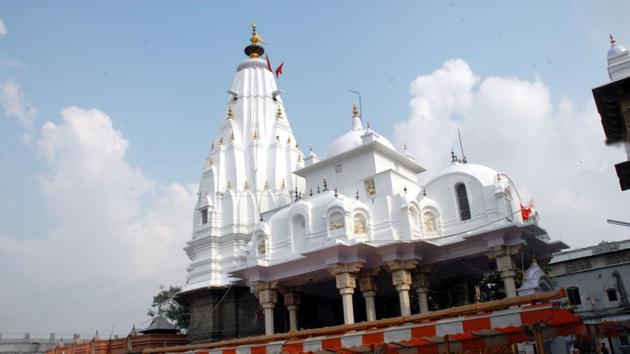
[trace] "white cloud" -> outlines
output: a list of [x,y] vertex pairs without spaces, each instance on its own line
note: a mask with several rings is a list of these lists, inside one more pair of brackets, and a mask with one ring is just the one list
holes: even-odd
[[70,333],[100,328],[103,333],[116,324],[116,333],[125,333],[133,323],[146,319],[145,312],[160,284],[180,284],[184,282],[187,259],[182,248],[191,235],[191,216],[196,186],[178,184],[164,185],[145,176],[142,171],[128,163],[125,158],[129,143],[112,125],[111,119],[101,111],[71,107],[61,111],[61,124],[48,122],[42,128],[38,146],[49,173],[40,179],[44,204],[31,210],[34,223],[42,212],[50,216],[54,225],[44,238],[24,240],[0,234],[0,277],[11,291],[0,294],[0,307],[11,306],[0,310],[0,331],[21,329],[33,332],[56,331]]
[[37,109],[31,103],[27,102],[21,89],[17,83],[13,81],[0,82],[0,105],[2,106],[5,116],[10,118],[17,119],[25,128],[30,129],[32,128],[33,122],[37,114]]
[[511,176],[522,194],[535,199],[535,203],[542,217],[542,226],[547,228],[552,237],[559,238],[573,246],[589,245],[604,240],[627,238],[627,230],[606,224],[606,218],[627,219],[627,205],[619,188],[613,164],[624,160],[623,150],[606,147],[599,117],[592,100],[581,106],[565,99],[553,105],[550,91],[540,79],[526,80],[509,77],[477,77],[464,60],[446,60],[443,67],[427,75],[421,75],[411,83],[410,117],[395,126],[395,139],[398,144],[406,143],[421,165],[430,170],[425,179],[449,164],[451,147],[458,153],[457,128],[461,129],[465,151],[469,161],[490,166]]
[[4,37],[7,33],[7,30],[5,25],[2,19],[0,17],[0,38]]

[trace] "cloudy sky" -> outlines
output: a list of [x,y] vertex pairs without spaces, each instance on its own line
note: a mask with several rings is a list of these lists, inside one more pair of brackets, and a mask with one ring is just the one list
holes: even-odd
[[622,149],[603,146],[604,137],[590,90],[607,82],[606,59],[609,32],[630,47],[630,29],[627,25],[628,2],[557,2],[538,7],[521,2],[432,2],[315,2],[297,7],[293,2],[185,3],[150,1],[96,3],[79,1],[45,2],[0,0],[0,251],[0,330],[5,336],[56,332],[58,336],[79,333],[126,333],[134,323],[141,328],[147,324],[146,310],[160,285],[183,284],[187,259],[181,248],[190,237],[193,202],[200,170],[225,110],[225,94],[248,39],[251,20],[256,20],[273,64],[286,63],[280,80],[290,121],[302,146],[312,145],[321,156],[335,137],[350,128],[350,108],[354,98],[347,89],[359,90],[363,95],[364,118],[399,147],[406,142],[418,161],[432,173],[448,165],[450,149],[456,146],[457,128],[462,132],[468,161],[488,165],[511,176],[522,193],[533,200],[550,235],[575,247],[630,237],[628,230],[606,224],[606,218],[630,220],[630,195],[620,192],[612,165],[626,157]]

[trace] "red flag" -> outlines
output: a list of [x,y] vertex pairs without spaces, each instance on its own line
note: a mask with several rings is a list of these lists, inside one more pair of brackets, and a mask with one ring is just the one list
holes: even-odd
[[283,72],[283,61],[277,68],[275,71],[276,77],[278,78]]
[[269,71],[272,72],[273,72],[271,64],[267,54],[265,54],[266,58],[267,66]]
[[521,215],[524,222],[527,221],[530,217],[532,213],[531,207],[524,207],[522,203],[520,204],[521,210]]

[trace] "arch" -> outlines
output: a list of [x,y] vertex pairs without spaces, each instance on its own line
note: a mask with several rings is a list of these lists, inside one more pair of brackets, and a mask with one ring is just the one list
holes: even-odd
[[433,233],[437,232],[438,228],[437,222],[437,218],[434,212],[430,211],[425,211],[422,216],[423,224],[423,229],[425,233]]
[[463,221],[471,219],[471,212],[468,195],[467,190],[465,184],[460,182],[455,185],[455,189],[458,208],[460,219]]
[[345,227],[344,213],[340,210],[334,210],[329,213],[328,218],[328,228],[330,232],[346,228]]
[[269,242],[267,235],[260,231],[255,234],[253,241],[253,253],[256,259],[267,259],[269,252]]
[[291,219],[291,228],[293,248],[294,253],[304,250],[306,247],[306,219],[304,215],[300,213],[296,213]]
[[353,234],[358,235],[362,235],[367,234],[367,219],[364,214],[359,212],[360,213],[355,213],[353,217]]
[[420,224],[419,213],[417,208],[415,206],[411,205],[408,209],[409,223],[412,229],[417,230],[421,229]]

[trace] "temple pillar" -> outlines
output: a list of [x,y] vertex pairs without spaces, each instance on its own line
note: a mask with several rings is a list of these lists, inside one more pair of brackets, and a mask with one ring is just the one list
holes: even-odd
[[429,282],[429,273],[431,269],[431,266],[423,266],[418,268],[418,272],[414,275],[413,282],[416,292],[418,296],[418,300],[420,313],[425,313],[429,311],[428,304]]
[[418,261],[414,259],[409,260],[395,260],[386,262],[387,269],[391,272],[393,285],[398,293],[400,308],[400,316],[407,316],[411,314],[410,309],[409,291],[412,283],[411,272],[417,265]]
[[504,283],[504,286],[507,298],[517,297],[516,285],[515,281],[516,267],[514,256],[520,253],[522,249],[522,245],[520,245],[504,246],[506,245],[491,247],[488,253],[488,258],[496,260],[497,269],[499,272]]
[[360,290],[364,297],[366,308],[366,313],[367,321],[375,321],[376,319],[375,299],[377,287],[376,281],[376,277],[378,274],[379,269],[372,269],[367,271],[359,273],[359,284]]
[[346,324],[350,324],[354,323],[353,301],[352,298],[356,285],[356,276],[363,264],[359,262],[353,262],[355,263],[341,264],[334,265],[328,269],[336,278],[336,285],[339,290],[342,299],[344,322]]
[[293,291],[284,293],[284,302],[286,306],[289,313],[289,331],[297,331],[298,329],[297,311],[299,307],[300,303],[299,293]]
[[253,285],[254,292],[258,298],[264,312],[265,328],[265,335],[270,335],[274,334],[274,308],[277,301],[277,282],[258,282]]

